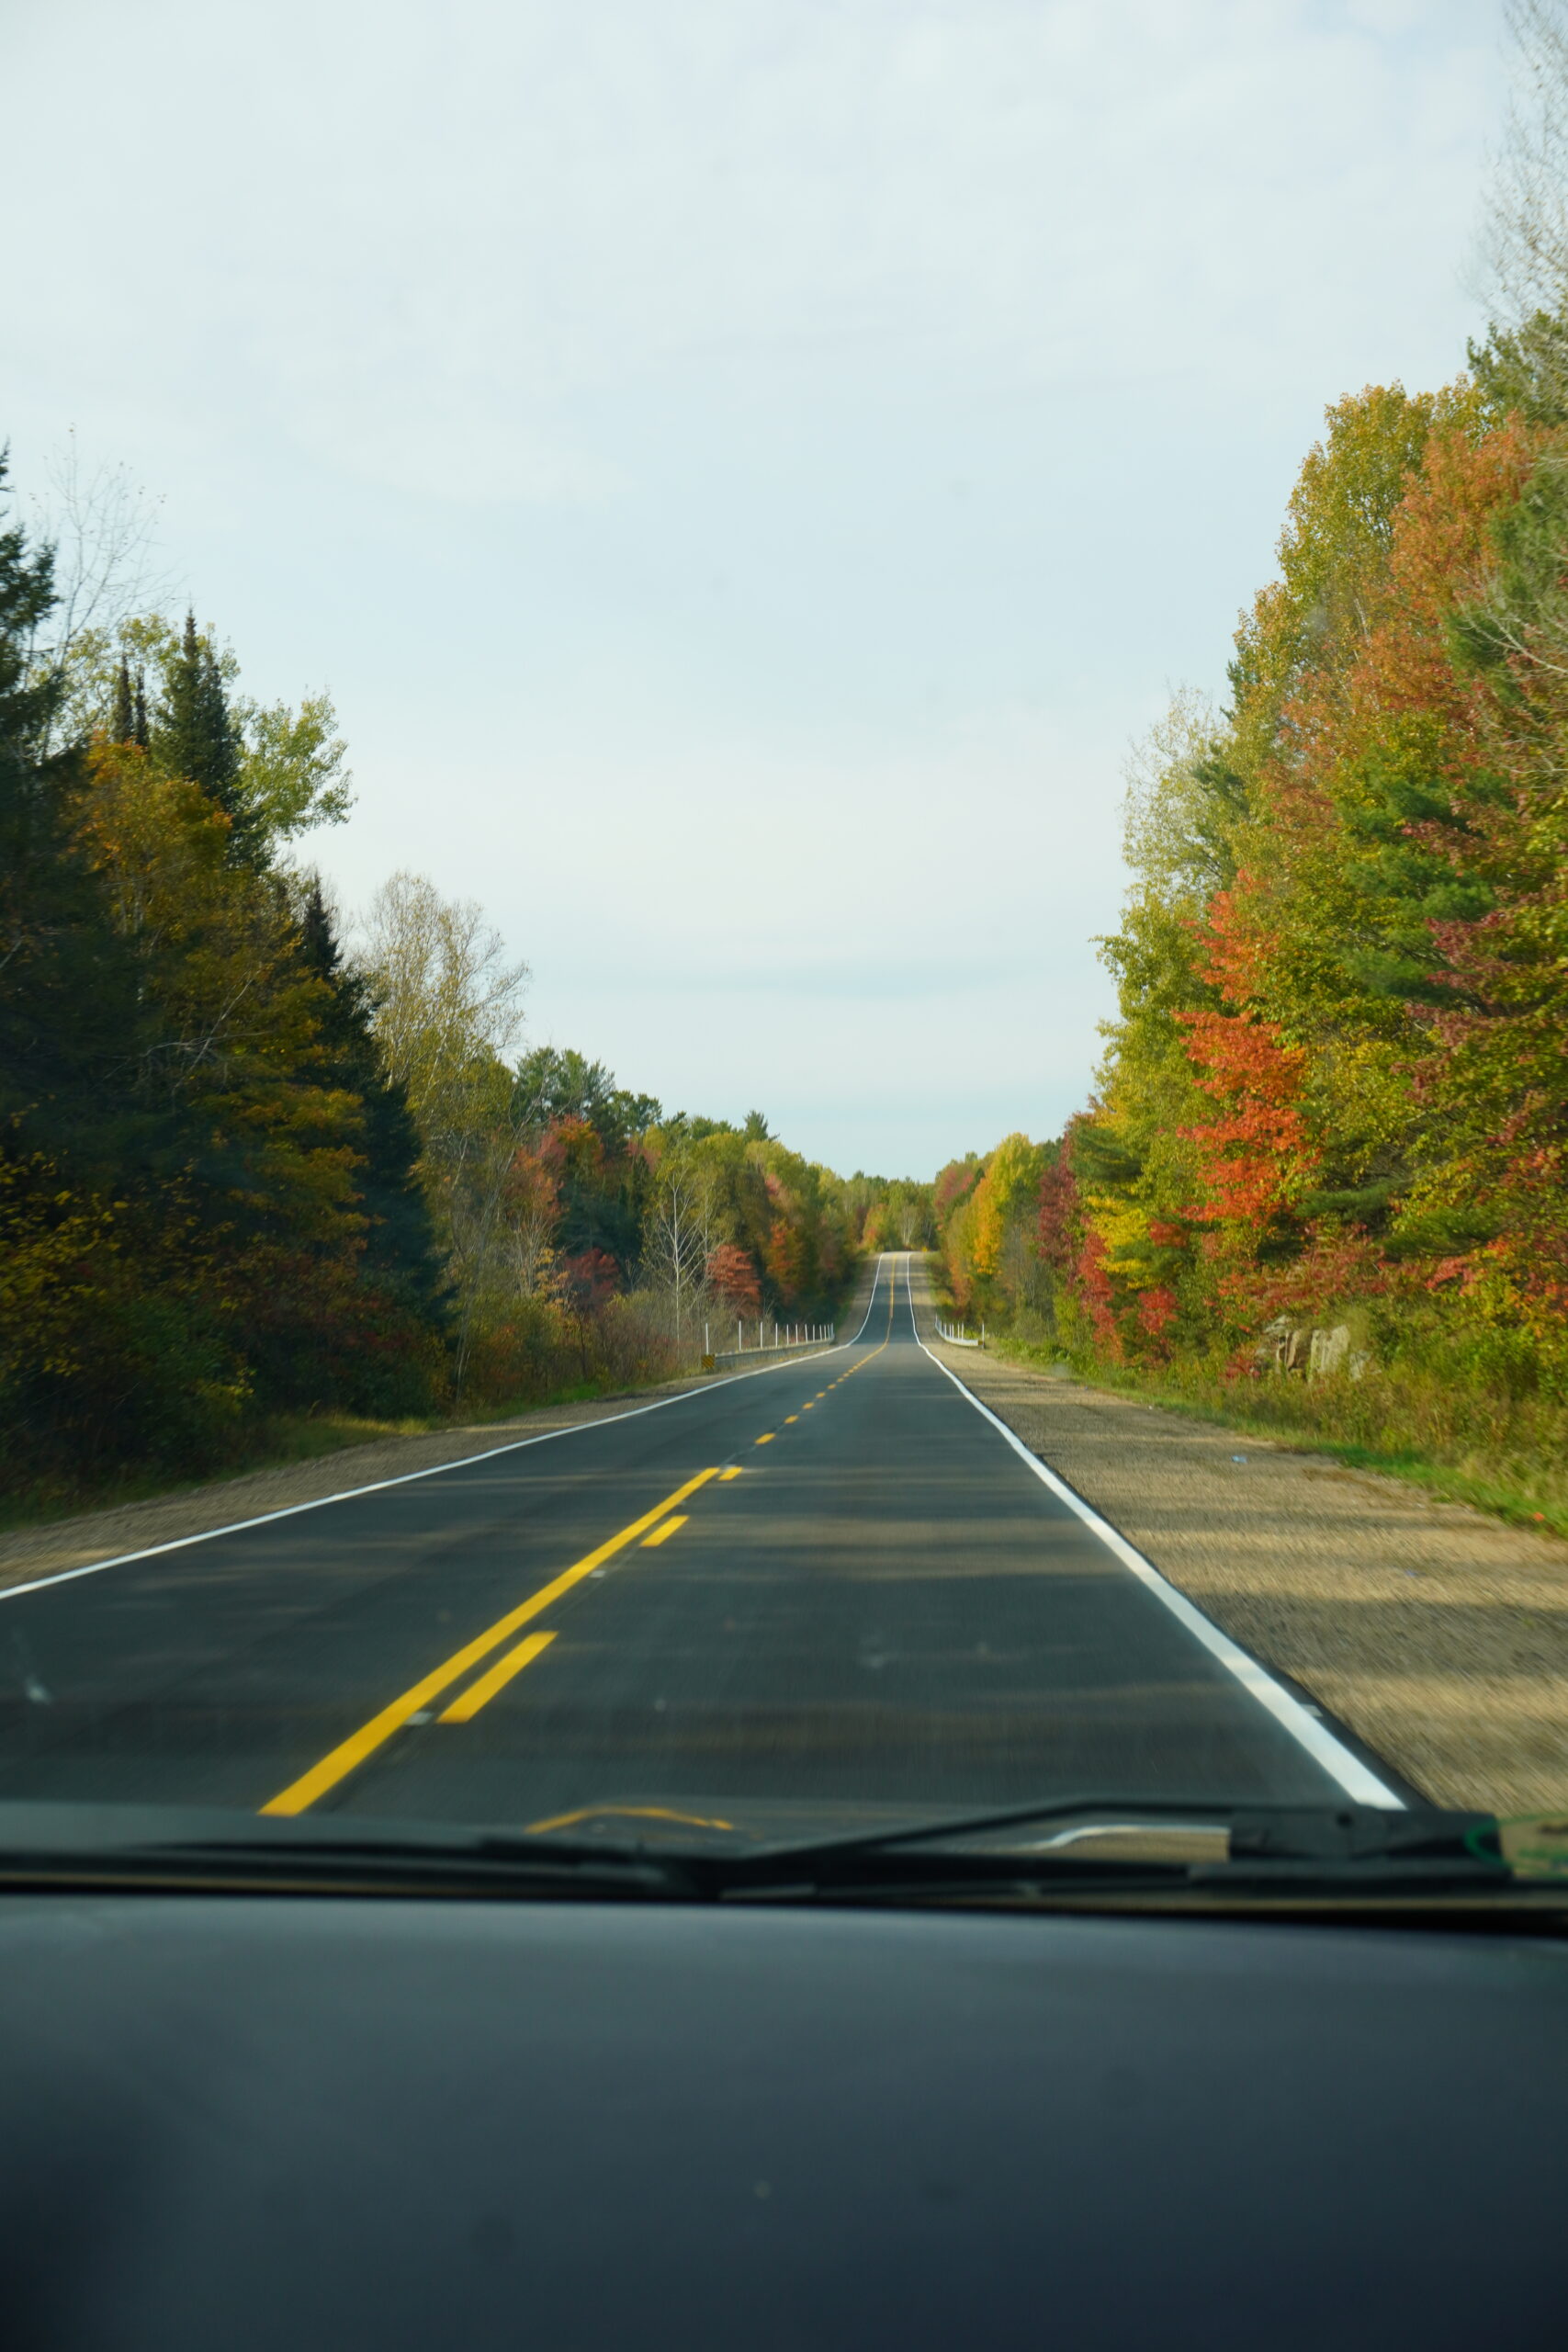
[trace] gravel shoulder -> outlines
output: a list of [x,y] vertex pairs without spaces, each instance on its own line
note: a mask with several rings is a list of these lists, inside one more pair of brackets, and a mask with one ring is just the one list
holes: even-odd
[[936,1342],[917,1261],[913,1274],[921,1338],[1028,1446],[1235,1640],[1293,1680],[1436,1803],[1506,1813],[1568,1807],[1568,1546],[1388,1479],[1102,1390]]

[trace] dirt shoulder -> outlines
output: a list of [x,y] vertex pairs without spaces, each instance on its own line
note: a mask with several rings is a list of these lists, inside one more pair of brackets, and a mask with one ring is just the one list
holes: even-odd
[[1568,1546],[1394,1481],[1105,1391],[934,1342],[929,1306],[918,1317],[926,1343],[1028,1446],[1242,1645],[1293,1679],[1436,1802],[1508,1813],[1568,1806]]

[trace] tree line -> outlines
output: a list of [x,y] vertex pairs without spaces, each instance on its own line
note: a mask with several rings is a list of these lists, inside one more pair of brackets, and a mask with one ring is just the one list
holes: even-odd
[[739,1125],[664,1110],[578,1053],[522,1043],[525,974],[475,904],[446,899],[425,876],[391,876],[349,936],[299,838],[346,815],[353,790],[330,697],[265,707],[243,694],[234,655],[193,616],[88,613],[73,583],[57,582],[55,548],[6,513],[0,533],[0,1421],[6,1488],[23,1497],[68,1496],[131,1475],[166,1476],[254,1458],[299,1417],[402,1421],[649,1380],[693,1365],[707,1335],[761,1318],[829,1321],[855,1270],[865,1191],[788,1149],[756,1113]]
[[1101,945],[1118,993],[1094,1098],[1057,1140],[1033,1145],[1021,1136],[942,1171],[935,1201],[953,1297],[1006,1329],[1111,1367],[1199,1368],[1220,1383],[1313,1369],[1312,1335],[1347,1381],[1375,1369],[1409,1375],[1463,1420],[1464,1400],[1568,1397],[1568,411],[1524,334],[1497,332],[1456,382],[1433,394],[1376,386],[1336,402],[1292,492],[1277,577],[1258,594],[1236,633],[1225,708],[1180,694],[1132,764],[1124,840],[1131,885],[1118,931]]
[[1491,216],[1499,314],[1454,381],[1433,392],[1376,384],[1335,402],[1291,492],[1275,577],[1257,595],[1235,631],[1224,707],[1182,692],[1132,761],[1126,806],[1127,897],[1118,931],[1101,945],[1118,996],[1092,1102],[1050,1143],[1017,1136],[942,1171],[934,1201],[951,1295],[1002,1329],[1104,1368],[1275,1398],[1278,1412],[1377,1442],[1535,1456],[1562,1451],[1568,1402],[1568,233],[1560,199],[1568,150],[1568,53],[1556,10],[1515,10],[1543,115],[1515,138]]

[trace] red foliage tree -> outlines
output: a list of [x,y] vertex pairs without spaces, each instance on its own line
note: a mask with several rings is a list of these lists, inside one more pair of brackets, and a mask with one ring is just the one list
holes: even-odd
[[1069,1155],[1070,1132],[1060,1152],[1045,1165],[1040,1180],[1037,1233],[1041,1261],[1058,1272],[1065,1272],[1072,1263],[1077,1245],[1078,1216],[1078,1193]]
[[805,1284],[807,1250],[805,1237],[797,1227],[782,1216],[774,1218],[771,1228],[765,1254],[767,1272],[782,1300],[787,1304],[798,1295]]
[[761,1309],[761,1286],[757,1270],[749,1253],[735,1243],[723,1243],[707,1258],[707,1279],[738,1316],[755,1318]]
[[569,1298],[581,1313],[599,1313],[619,1287],[620,1271],[615,1259],[600,1249],[593,1248],[563,1261],[561,1271]]

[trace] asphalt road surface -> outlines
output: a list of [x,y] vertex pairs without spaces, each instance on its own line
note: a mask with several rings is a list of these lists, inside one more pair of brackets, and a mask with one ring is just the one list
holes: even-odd
[[0,1797],[200,1804],[296,1815],[313,1810],[542,1826],[614,1811],[803,1830],[820,1822],[998,1807],[1068,1796],[1398,1802],[1367,1758],[1222,1636],[1035,1465],[917,1340],[905,1259],[884,1259],[863,1332],[836,1349],[459,1464],[0,1596]]

